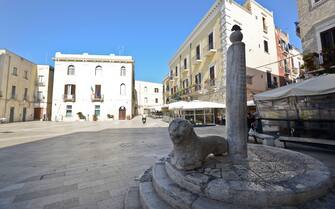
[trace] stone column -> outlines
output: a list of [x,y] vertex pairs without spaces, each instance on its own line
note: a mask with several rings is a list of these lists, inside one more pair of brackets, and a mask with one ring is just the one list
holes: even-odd
[[245,45],[242,41],[243,35],[239,26],[235,25],[232,30],[234,31],[230,37],[232,44],[228,49],[227,55],[226,80],[226,84],[227,88],[226,93],[226,118],[227,138],[229,146],[229,155],[232,160],[242,160],[247,158],[247,122],[246,120],[247,116],[247,112],[246,85],[246,72],[245,49]]

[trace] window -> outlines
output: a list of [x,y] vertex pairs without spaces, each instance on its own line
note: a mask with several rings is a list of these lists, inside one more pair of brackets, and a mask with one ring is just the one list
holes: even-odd
[[146,96],[144,99],[145,104],[146,103],[148,103],[148,98]]
[[268,88],[272,88],[272,77],[270,72],[265,73],[267,74],[267,86]]
[[324,0],[311,0],[312,2],[312,7],[316,6],[322,2]]
[[268,27],[266,22],[266,18],[264,17],[262,17],[263,29],[263,30],[266,34],[268,31]]
[[101,85],[95,85],[95,93],[94,91],[95,98],[101,98]]
[[176,65],[175,72],[175,76],[178,76],[178,67]]
[[253,77],[248,75],[246,77],[246,82],[248,85],[252,85],[252,81]]
[[120,72],[120,76],[126,76],[126,68],[123,66],[122,65]]
[[18,68],[14,67],[13,66],[12,75],[17,76],[17,69]]
[[121,96],[125,96],[126,94],[126,86],[124,83],[120,85],[120,94]]
[[42,91],[38,91],[37,94],[37,99],[36,97],[37,101],[37,102],[41,102],[43,99],[43,92]]
[[67,75],[75,75],[75,69],[74,65],[70,65],[69,67],[68,65]]
[[72,105],[66,105],[66,117],[72,117]]
[[94,113],[96,116],[100,116],[100,105],[95,105],[95,109]]
[[158,98],[155,98],[155,103],[158,103]]
[[200,73],[196,75],[195,78],[195,85],[196,83],[195,89],[196,91],[201,90],[201,73]]
[[154,88],[154,92],[157,93],[159,93],[159,88]]
[[38,84],[39,86],[43,86],[44,84],[44,75],[39,75],[38,78]]
[[75,96],[76,86],[72,84],[66,84],[64,88],[64,101],[74,102],[75,100]]
[[210,50],[214,49],[214,37],[213,32],[209,34],[208,37],[208,50]]
[[171,88],[171,94],[174,94],[174,91],[173,90],[175,89]]
[[16,96],[16,86],[12,86],[11,93],[11,97],[13,100]]
[[146,85],[144,88],[144,92],[147,93],[148,91],[148,89]]
[[187,69],[187,58],[184,58],[184,69]]
[[183,88],[183,89],[187,89],[188,87],[188,79],[185,79],[182,84]]
[[72,84],[66,84],[64,90],[64,94],[67,95],[75,95],[75,88],[76,86]]
[[24,90],[24,94],[23,99],[26,100],[28,99],[28,88],[25,88]]
[[268,42],[269,41],[264,40],[264,51],[267,53],[269,53]]
[[[173,77],[173,70],[171,70],[170,73],[170,77]],[[177,68],[177,67],[176,66],[176,68]]]
[[215,86],[215,66],[211,66],[213,67],[210,67],[210,86]]
[[200,46],[199,44],[196,48],[196,60],[200,60],[201,59],[201,55]]
[[168,84],[166,87],[166,90],[167,92],[170,91],[170,88]]
[[27,79],[28,81],[28,71],[24,71],[24,79]]
[[102,74],[102,67],[101,66],[97,66],[95,69],[95,76],[101,76]]
[[323,51],[327,51],[330,50],[335,49],[335,27],[321,33],[320,34],[322,49]]

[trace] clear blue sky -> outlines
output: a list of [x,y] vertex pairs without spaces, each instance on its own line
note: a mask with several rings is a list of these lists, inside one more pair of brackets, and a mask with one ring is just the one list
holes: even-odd
[[[86,52],[92,54],[107,54],[111,53],[134,56],[136,63],[136,79],[157,82],[161,82],[163,78],[168,72],[168,61],[187,36],[214,2],[214,0],[170,0],[166,1],[148,0],[96,0],[92,1],[84,0],[0,0],[0,17],[1,21],[0,32],[0,48],[6,48],[38,64],[54,64],[52,58],[57,51],[64,53],[81,53]],[[296,0],[259,0],[257,1],[270,10],[274,11],[276,25],[289,33],[291,40],[296,46],[300,47],[300,41],[295,34],[294,23],[297,19]],[[236,0],[241,3],[245,0]]]

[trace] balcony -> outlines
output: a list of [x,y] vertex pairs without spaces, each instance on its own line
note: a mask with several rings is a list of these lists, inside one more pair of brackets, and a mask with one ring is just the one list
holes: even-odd
[[202,61],[201,56],[199,55],[195,55],[197,56],[192,57],[192,63],[193,65],[197,65],[201,63]]
[[91,98],[92,102],[103,102],[104,100],[104,95],[92,95]]
[[217,51],[212,43],[211,45],[207,45],[204,47],[202,53],[203,51],[204,56],[210,56],[216,53]]
[[29,96],[28,95],[24,95],[23,98],[24,101],[28,101]]
[[73,95],[69,94],[69,95],[66,94],[63,96],[64,102],[75,102],[75,95]]
[[267,25],[263,25],[263,32],[267,34],[268,32],[268,26]]
[[10,98],[11,99],[15,99],[13,100],[17,99],[17,95],[12,94]]
[[46,83],[43,81],[36,81],[36,86],[42,86],[40,87],[46,86]]
[[306,73],[313,74],[318,74],[327,73],[327,71],[334,71],[335,67],[335,48],[333,49],[329,49],[321,51],[323,52],[317,53],[317,52],[305,54],[303,57]]

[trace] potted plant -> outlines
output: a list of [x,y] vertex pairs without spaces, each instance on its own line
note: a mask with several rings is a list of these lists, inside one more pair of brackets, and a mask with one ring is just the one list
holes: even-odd
[[93,121],[98,121],[98,118],[96,114],[94,114],[93,117]]
[[80,120],[86,120],[86,116],[84,116],[82,112],[78,112],[77,114]]

